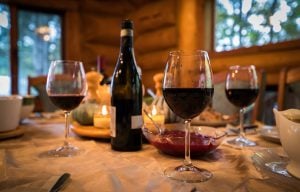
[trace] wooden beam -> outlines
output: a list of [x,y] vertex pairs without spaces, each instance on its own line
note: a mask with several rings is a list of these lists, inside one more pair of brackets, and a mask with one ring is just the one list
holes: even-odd
[[34,0],[0,0],[1,3],[5,3],[6,4],[19,6],[29,8],[36,8],[48,10],[50,9],[51,10],[77,10],[78,8],[78,1],[80,0],[44,0],[40,1]]
[[10,28],[10,43],[11,47],[10,56],[10,60],[11,64],[10,67],[11,85],[11,94],[18,94],[18,48],[17,44],[18,38],[18,25],[17,14],[17,10],[15,6],[11,6],[10,8],[11,22],[11,26],[16,26]]
[[157,30],[146,33],[139,35],[136,37],[135,46],[137,53],[143,54],[155,51],[164,50],[177,46],[177,38],[178,34],[176,26],[169,26],[171,27],[158,28]]
[[152,3],[147,4],[147,6],[144,6],[130,14],[129,17],[132,17],[135,23],[136,29],[136,31],[140,34],[154,30],[161,27],[173,26],[175,25],[177,20],[176,13],[176,5],[177,7],[176,1],[170,0],[165,0],[163,1],[156,1]]
[[118,57],[119,51],[119,46],[112,46],[97,44],[86,44],[82,46],[82,59],[86,66],[88,70],[92,67],[96,67],[96,57],[100,55],[104,57],[105,61],[105,68],[106,72],[108,75],[112,75]]
[[298,65],[300,64],[300,57],[297,56],[300,55],[300,49],[295,49],[297,50],[288,50],[277,52],[263,52],[244,55],[240,55],[228,57],[229,56],[219,57],[211,57],[211,63],[214,71],[221,71],[228,68],[229,66],[234,65],[254,65],[258,68],[264,68],[267,73],[272,72],[279,72],[281,68],[289,66],[293,66]]
[[80,7],[81,11],[92,14],[101,15],[105,17],[110,16],[114,16],[114,17],[118,16],[120,17],[124,16],[129,13],[136,8],[126,1],[109,1],[89,0],[83,0],[85,1],[80,1]]
[[80,38],[80,30],[82,30],[81,26],[80,25],[80,18],[78,12],[74,11],[67,11],[64,16],[63,29],[63,38],[64,48],[63,53],[64,59],[81,60],[82,60],[82,58],[80,48],[81,39]]
[[179,0],[178,11],[178,19],[179,37],[178,35],[179,41],[179,49],[184,50],[190,50],[203,49],[204,47],[204,36],[205,20],[204,16],[205,10],[205,5],[203,0]]
[[119,17],[101,17],[89,14],[90,13],[84,13],[86,14],[82,14],[81,19],[82,26],[89,26],[87,27],[82,28],[82,33],[83,43],[94,44],[118,45],[119,45],[120,41],[120,31],[121,27],[120,26],[122,19]]
[[[165,50],[163,50],[155,52],[150,52],[146,54],[141,55],[137,55],[137,60],[138,64],[142,69],[146,71],[149,70],[159,70],[163,71],[168,57],[169,49]],[[172,48],[175,49],[177,48]],[[171,47],[170,49],[172,49]]]

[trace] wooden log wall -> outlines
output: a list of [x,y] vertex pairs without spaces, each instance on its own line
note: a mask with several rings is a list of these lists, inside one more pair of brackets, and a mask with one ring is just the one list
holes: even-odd
[[178,44],[178,28],[176,24],[177,17],[176,13],[177,7],[176,1],[170,0],[164,0],[151,3],[145,5],[138,10],[133,12],[134,13],[129,16],[133,18],[136,27],[135,44],[135,51],[138,64],[142,69],[142,76],[143,82],[146,88],[152,88],[154,91],[154,85],[153,76],[157,73],[163,72],[166,62],[169,51],[177,48]]
[[111,1],[86,0],[82,2],[79,0],[80,4],[79,8],[80,20],[80,37],[80,53],[81,57],[85,64],[85,67],[87,71],[97,67],[97,57],[100,56],[103,58],[103,64],[107,75],[112,75],[117,59],[119,53],[120,35],[120,24],[125,15],[133,9],[132,5],[125,3],[127,2],[118,3]]
[[[154,89],[154,85],[153,76],[157,73],[163,72],[168,52],[169,51],[178,47],[178,29],[176,21],[177,19],[177,1],[170,0],[156,1],[148,1],[148,3],[144,4],[137,9],[129,4],[119,3],[109,4],[105,1],[87,0],[80,6],[80,26],[82,26],[80,30],[81,41],[80,46],[80,55],[85,64],[86,70],[90,70],[92,67],[96,67],[96,59],[98,55],[103,56],[105,61],[105,70],[108,75],[112,75],[117,59],[119,53],[120,39],[119,35],[120,31],[120,24],[122,19],[129,18],[134,21],[135,30],[134,37],[135,51],[137,63],[142,68],[142,79],[145,87]],[[109,12],[110,8],[117,6],[119,11]],[[106,9],[102,7],[106,5]]]
[[[135,51],[138,64],[142,69],[143,73],[143,82],[146,88],[154,88],[153,75],[160,72],[163,72],[168,52],[175,49],[201,49],[212,50],[211,43],[213,18],[210,14],[213,7],[213,0],[117,0],[113,1],[99,0],[48,0],[38,1],[16,0],[0,0],[0,1],[8,4],[19,5],[25,8],[33,8],[37,10],[49,10],[63,12],[65,17],[63,26],[65,30],[64,39],[64,59],[78,59],[83,60],[85,67],[87,71],[96,66],[96,60],[99,55],[104,56],[105,60],[105,68],[108,75],[112,75],[119,52],[120,30],[120,24],[122,19],[129,18],[133,19],[135,26]],[[225,70],[231,65],[236,64],[244,65],[253,64],[260,68],[266,69],[267,77],[267,85],[277,85],[278,80],[278,76],[280,69],[286,66],[300,66],[300,40],[293,43],[282,44],[276,44],[277,49],[272,48],[256,47],[236,52],[221,54],[210,52],[211,64],[214,72]]]

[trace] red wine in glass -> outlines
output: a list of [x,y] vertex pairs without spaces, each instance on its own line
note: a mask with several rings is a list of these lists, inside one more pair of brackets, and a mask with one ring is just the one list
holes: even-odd
[[238,137],[227,141],[230,144],[243,147],[246,146],[256,146],[256,143],[246,138],[244,131],[244,112],[245,108],[255,102],[259,92],[257,76],[255,68],[252,64],[251,66],[231,66],[228,70],[226,79],[225,92],[228,99],[232,104],[240,108],[240,133]]
[[177,180],[187,182],[201,182],[206,181],[212,177],[212,173],[205,169],[196,167],[192,163],[191,158],[191,119],[199,115],[210,102],[214,92],[213,86],[212,73],[208,55],[206,51],[198,50],[194,51],[174,51],[170,52],[168,57],[164,75],[163,88],[163,92],[164,98],[169,107],[175,114],[184,119],[185,127],[185,140],[184,144],[185,154],[185,158],[182,165],[168,167],[163,173],[168,177]]
[[83,63],[79,61],[65,60],[55,60],[57,61],[52,61],[49,69],[46,86],[46,90],[49,97],[52,102],[58,107],[64,111],[65,115],[65,139],[63,145],[55,149],[49,151],[45,154],[42,154],[42,156],[60,157],[67,157],[79,155],[82,150],[75,146],[71,145],[68,140],[70,123],[69,116],[71,111],[77,107],[81,102],[85,96],[87,91],[87,86],[84,68],[83,67]]
[[259,91],[259,89],[255,88],[251,89],[226,89],[226,95],[229,101],[234,105],[238,107],[243,108],[248,106],[253,103],[256,99],[258,95]]
[[191,119],[199,115],[205,108],[210,102],[213,95],[214,88],[164,88],[163,90],[163,94],[166,101],[168,105],[173,112],[179,116],[184,119]]
[[79,95],[73,94],[75,95],[70,94],[72,95],[50,95],[49,97],[50,99],[53,103],[55,105],[61,109],[66,111],[70,111],[76,108],[80,104],[84,97],[83,95]]

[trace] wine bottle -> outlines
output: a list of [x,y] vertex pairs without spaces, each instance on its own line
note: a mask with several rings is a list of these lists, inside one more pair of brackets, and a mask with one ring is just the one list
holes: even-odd
[[142,149],[142,132],[141,128],[143,124],[142,113],[142,85],[140,73],[138,71],[134,54],[133,41],[133,22],[129,20],[123,20],[121,27],[121,31],[120,50],[119,55],[113,75],[111,86],[111,146],[113,150],[122,151],[136,151]]

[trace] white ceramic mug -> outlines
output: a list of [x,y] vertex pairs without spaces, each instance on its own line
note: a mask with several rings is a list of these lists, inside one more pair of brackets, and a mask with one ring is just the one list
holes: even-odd
[[17,128],[19,124],[20,118],[20,114],[22,102],[22,97],[17,95],[14,95],[10,96],[0,96],[0,132],[4,132],[13,130]]
[[300,145],[300,124],[299,122],[290,120],[290,119],[294,119],[295,120],[299,119],[300,114],[300,110],[292,109],[291,109],[284,111],[278,111],[275,109],[273,109],[275,115],[276,125],[277,126],[279,130],[280,140],[282,144],[283,148],[287,154],[289,156],[290,160],[287,166],[287,169],[289,173],[298,178],[300,178],[300,151],[298,148]]

